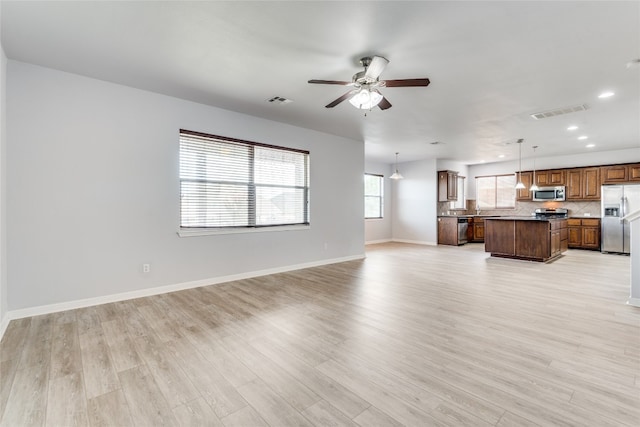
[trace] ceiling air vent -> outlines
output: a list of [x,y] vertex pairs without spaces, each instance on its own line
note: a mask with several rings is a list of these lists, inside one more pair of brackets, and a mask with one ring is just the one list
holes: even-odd
[[531,117],[536,120],[538,120],[557,116],[576,112],[585,111],[590,107],[586,104],[580,104],[580,105],[550,110],[542,112],[531,114]]
[[269,103],[276,104],[280,105],[289,103],[293,102],[292,100],[282,97],[278,96],[274,96],[268,100]]

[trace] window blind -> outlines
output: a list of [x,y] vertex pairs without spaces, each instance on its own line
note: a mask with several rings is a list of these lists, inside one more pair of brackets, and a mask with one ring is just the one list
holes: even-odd
[[262,227],[301,224],[309,224],[309,151],[280,147],[184,130],[180,130],[180,171],[181,205],[180,228]]
[[492,176],[476,177],[476,203],[478,209],[503,209],[515,207],[515,197],[516,193],[515,188],[515,175],[499,175],[497,176]]

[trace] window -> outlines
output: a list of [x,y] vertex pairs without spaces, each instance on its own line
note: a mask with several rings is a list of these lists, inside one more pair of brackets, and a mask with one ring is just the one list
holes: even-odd
[[301,224],[309,224],[309,152],[204,134],[180,129],[180,182],[181,198],[180,229],[202,229],[249,228]]
[[457,197],[457,201],[450,201],[450,209],[454,210],[455,209],[459,209],[463,210],[466,209],[465,181],[465,177],[459,176],[458,174],[456,182],[457,190],[456,189]]
[[365,174],[364,177],[365,218],[383,218],[383,175]]
[[515,175],[504,175],[492,176],[476,177],[476,204],[478,209],[504,209],[515,208],[515,201],[516,193],[515,186],[516,184]]

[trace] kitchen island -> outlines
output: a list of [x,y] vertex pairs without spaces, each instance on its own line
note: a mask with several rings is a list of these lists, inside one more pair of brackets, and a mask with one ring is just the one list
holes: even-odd
[[545,262],[551,261],[559,256],[568,249],[567,219],[548,219],[532,217],[494,217],[485,219],[485,228],[484,232],[485,244],[485,251],[490,252],[491,256]]

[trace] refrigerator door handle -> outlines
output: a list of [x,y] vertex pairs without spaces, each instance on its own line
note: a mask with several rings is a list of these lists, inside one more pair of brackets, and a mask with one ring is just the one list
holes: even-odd
[[620,199],[621,201],[621,208],[620,223],[625,223],[625,220],[623,219],[626,215],[626,199],[624,196]]

